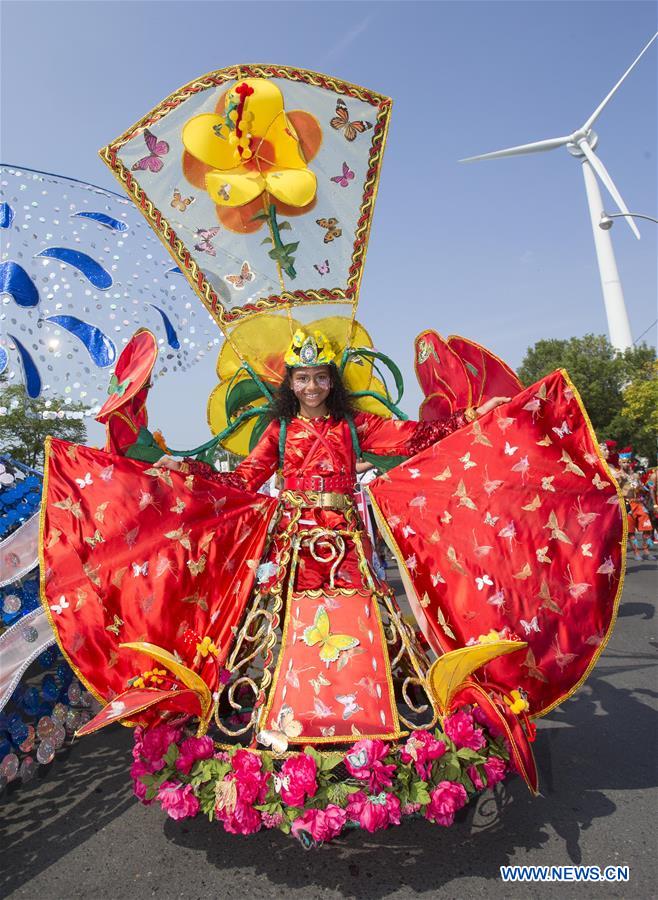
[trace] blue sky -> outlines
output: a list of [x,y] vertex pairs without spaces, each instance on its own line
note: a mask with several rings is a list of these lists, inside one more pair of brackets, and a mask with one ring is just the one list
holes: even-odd
[[[460,166],[458,158],[573,131],[587,118],[657,28],[657,4],[650,2],[238,2],[6,2],[2,5],[0,158],[7,162],[66,175],[120,190],[96,152],[170,93],[198,75],[239,62],[272,62],[319,70],[392,96],[394,107],[358,313],[380,349],[397,359],[406,376],[406,412],[415,415],[420,397],[412,367],[412,342],[422,327],[462,334],[484,343],[514,366],[519,364],[527,347],[539,339],[606,332],[606,323],[580,165],[564,151]],[[599,153],[631,210],[658,215],[656,158],[658,46],[653,46],[598,120]],[[183,375],[160,380],[153,393],[151,420],[175,444],[194,444],[206,438],[205,404],[215,379],[210,361]],[[656,226],[645,222],[639,243],[621,221],[614,223],[613,239],[634,337],[649,327],[657,316]]]

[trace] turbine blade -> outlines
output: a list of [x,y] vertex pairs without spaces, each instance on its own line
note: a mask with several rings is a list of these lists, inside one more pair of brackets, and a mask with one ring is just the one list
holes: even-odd
[[591,115],[582,126],[582,131],[588,131],[592,126],[604,108],[633,69],[658,36],[658,32],[656,32],[633,62],[611,90]]
[[572,136],[564,136],[517,146],[476,156],[460,159],[459,162],[466,162],[520,155],[528,153],[541,152],[551,150],[565,145],[572,140]]
[[[613,198],[620,211],[628,216],[629,211],[603,163],[587,143],[585,139],[578,142],[578,145],[596,173]],[[625,220],[638,240],[640,239],[640,233],[632,218],[628,217]]]

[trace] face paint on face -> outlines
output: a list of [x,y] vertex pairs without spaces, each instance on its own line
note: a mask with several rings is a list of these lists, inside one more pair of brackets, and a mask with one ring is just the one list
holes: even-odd
[[291,387],[300,404],[300,411],[302,415],[310,416],[317,415],[324,415],[326,411],[326,401],[331,390],[332,382],[331,374],[328,366],[295,368],[291,377]]

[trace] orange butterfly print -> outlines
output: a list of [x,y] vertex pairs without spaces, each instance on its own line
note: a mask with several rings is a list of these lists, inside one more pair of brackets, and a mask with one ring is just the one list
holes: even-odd
[[244,261],[239,274],[225,276],[225,280],[234,287],[235,290],[242,290],[245,286],[247,284],[255,279],[255,275],[251,269],[248,261]]
[[342,229],[338,225],[338,219],[333,217],[326,219],[328,218],[317,219],[316,222],[320,227],[326,229],[326,233],[324,236],[324,243],[329,243],[342,235]]
[[372,123],[367,121],[362,120],[350,121],[347,107],[344,101],[339,97],[336,104],[336,115],[330,119],[330,124],[333,129],[341,131],[347,141],[352,142],[356,139],[357,135],[365,132],[373,127]]
[[176,209],[181,212],[185,212],[190,205],[194,202],[195,198],[191,197],[183,198],[181,193],[178,189],[174,189],[172,199],[170,203],[171,207]]

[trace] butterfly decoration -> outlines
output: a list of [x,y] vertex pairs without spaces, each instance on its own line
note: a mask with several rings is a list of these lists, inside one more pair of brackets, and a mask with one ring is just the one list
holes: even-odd
[[108,395],[122,397],[131,383],[131,379],[127,379],[120,383],[116,375],[117,374],[112,374],[108,387],[107,392]]
[[274,752],[278,754],[284,754],[288,747],[289,739],[299,737],[302,732],[302,724],[294,719],[294,710],[288,705],[283,705],[278,716],[274,722],[274,727],[269,730],[262,730],[257,735],[257,741],[267,747],[271,747]]
[[440,607],[437,607],[437,620],[443,631],[446,636],[456,641],[456,636],[444,614]]
[[512,466],[511,471],[520,473],[522,481],[525,481],[526,476],[528,471],[530,467],[528,456],[526,455],[519,460],[516,464]]
[[338,660],[337,665],[337,671],[340,671],[351,661],[354,656],[359,655],[365,652],[363,648],[359,646],[348,650],[343,653]]
[[457,489],[452,496],[459,498],[459,506],[462,506],[472,510],[477,510],[477,507],[470,497],[468,497],[464,481],[460,479]]
[[138,507],[141,512],[150,505],[157,509],[157,506],[155,502],[152,494],[148,491],[140,490],[140,496],[138,502]]
[[328,259],[324,259],[326,260],[322,263],[318,264],[314,264],[314,267],[321,276],[329,274],[330,268]]
[[550,436],[546,434],[543,439],[540,440],[536,442],[536,445],[541,446],[550,446],[552,443]]
[[461,564],[459,560],[456,552],[454,546],[449,546],[447,553],[447,557],[450,563],[450,567],[461,575],[466,576],[467,572]]
[[434,476],[432,480],[439,481],[437,482],[442,482],[446,480],[452,476],[450,468],[446,467],[443,472],[438,475]]
[[186,597],[181,598],[181,602],[186,603],[193,604],[199,607],[199,609],[205,612],[208,611],[207,595],[200,595],[196,590],[195,593]]
[[479,422],[475,421],[472,427],[472,433],[474,437],[472,444],[481,444],[488,447],[494,446],[493,445],[489,438],[484,435],[482,431],[481,426]]
[[542,609],[547,609],[559,615],[563,614],[561,607],[559,606],[551,595],[547,581],[543,578],[537,598],[541,600],[542,602],[539,608]]
[[194,244],[194,249],[198,251],[208,253],[211,257],[216,257],[216,249],[211,241],[221,230],[219,226],[216,226],[208,229],[198,229],[194,232],[198,242]]
[[111,580],[111,584],[119,590],[121,589],[121,585],[124,578],[128,571],[128,567],[124,566],[113,570],[113,572]]
[[520,571],[513,575],[513,578],[520,580],[524,580],[532,576],[532,570],[530,564],[526,563]]
[[555,476],[547,476],[541,478],[541,486],[542,490],[552,492],[557,492],[553,484]]
[[125,623],[120,617],[114,614],[113,619],[113,625],[107,626],[105,630],[114,633],[118,638],[120,629]]
[[483,488],[489,497],[504,484],[504,480],[493,480],[489,478],[488,473],[487,467],[485,465],[485,478],[483,482]]
[[310,683],[316,696],[319,694],[322,687],[326,687],[331,685],[331,682],[327,679],[326,679],[322,673],[319,673],[316,679],[309,679],[309,683]]
[[112,480],[114,469],[114,465],[112,464],[102,469],[100,473],[100,477],[104,482],[108,483]]
[[565,449],[562,452],[561,461],[565,466],[564,473],[569,472],[581,477],[585,477],[585,473],[572,459]]
[[185,531],[182,527],[173,531],[166,532],[164,536],[171,540],[177,540],[183,548],[191,552],[190,531],[191,530]]
[[478,591],[482,591],[486,586],[493,586],[494,582],[493,581],[488,574],[485,574],[481,577],[476,577],[476,583]]
[[159,140],[154,133],[147,128],[144,130],[143,135],[149,154],[142,158],[132,165],[132,171],[149,171],[153,173],[157,173],[161,171],[163,164],[162,157],[166,155],[169,151],[169,144],[163,140]]
[[103,525],[105,518],[105,513],[109,505],[110,501],[105,501],[98,506],[94,514],[94,519]]
[[417,569],[417,559],[415,554],[412,554],[404,560],[406,566],[410,571],[415,573]]
[[[446,583],[445,579],[440,572],[435,572],[430,575],[431,580],[434,587],[436,587],[440,584],[444,584]],[[429,597],[428,599],[428,605],[429,603]]]
[[169,487],[173,489],[173,483],[170,472],[167,468],[155,466],[145,470],[145,474],[150,475],[161,481]]
[[506,607],[505,598],[505,594],[503,588],[493,594],[487,599],[487,603],[497,608],[504,613]]
[[584,557],[592,557],[591,546],[592,548],[592,543],[583,543],[581,546],[581,552]]
[[381,687],[371,676],[362,676],[358,682],[356,682],[356,687],[359,687],[366,691],[369,696],[373,698],[379,696],[381,699]]
[[325,703],[319,697],[315,697],[314,702],[314,707],[312,715],[312,718],[327,718],[333,715],[333,710]]
[[349,187],[350,181],[354,179],[355,175],[354,171],[351,170],[346,162],[342,162],[342,173],[336,176],[333,176],[329,179],[343,188]]
[[441,542],[441,535],[438,530],[434,530],[429,536],[428,539],[429,543],[435,544]]
[[491,545],[478,545],[476,534],[474,528],[472,531],[472,536],[474,548],[474,554],[478,559],[489,554],[493,548]]
[[551,430],[561,439],[572,433],[569,427],[567,422],[563,420],[562,425],[558,427],[553,427]]
[[76,483],[81,491],[82,490],[89,486],[93,484],[93,480],[90,472],[87,472],[83,478],[75,478]]
[[361,748],[357,751],[353,751],[345,755],[350,764],[353,768],[359,769],[366,765],[368,758],[367,752],[365,748]]
[[578,655],[571,653],[564,653],[560,647],[557,635],[556,635],[552,646],[555,652],[555,660],[561,671],[568,665],[576,659]]
[[548,682],[548,679],[537,665],[533,650],[529,647],[528,648],[525,660],[522,665],[527,668],[529,677],[532,677],[543,682]]
[[516,539],[516,528],[514,522],[510,522],[509,524],[505,526],[498,532],[498,536],[509,540],[511,545],[512,541]]
[[484,520],[484,524],[490,526],[495,527],[496,524],[500,517],[498,516],[492,516],[490,512],[486,512]]
[[548,548],[548,544],[547,546],[536,549],[536,555],[538,562],[543,563],[550,564],[552,560],[547,554]]
[[204,553],[197,561],[191,560],[187,560],[187,565],[193,577],[195,577],[202,573],[205,569],[206,563],[206,557]]
[[324,243],[330,243],[335,239],[342,235],[342,229],[338,227],[338,219],[333,217],[329,218],[316,219],[316,224],[327,230],[324,236]]
[[138,525],[133,528],[129,530],[124,533],[124,539],[127,546],[132,548],[135,544],[140,530],[140,526]]
[[416,531],[409,525],[404,525],[401,530],[404,537],[407,538],[412,535],[416,535]]
[[572,542],[566,533],[561,528],[555,511],[551,511],[547,523],[543,526],[543,530],[547,529],[551,530],[551,539],[572,545]]
[[61,531],[55,528],[51,528],[50,537],[45,545],[46,549],[51,549],[58,543],[62,533]]
[[285,775],[273,773],[272,779],[273,777],[274,788],[276,793],[280,794],[282,790],[288,790],[290,783],[290,775]]
[[342,719],[347,720],[356,713],[364,709],[358,705],[356,701],[356,696],[355,692],[350,694],[340,695],[336,695],[336,700],[344,707],[342,713]]
[[578,600],[588,591],[591,586],[590,584],[585,582],[579,583],[575,582],[569,565],[567,565],[567,571],[568,575],[564,577],[569,586],[568,591],[570,595],[573,599]]
[[335,734],[335,726],[325,726],[320,729],[323,737],[333,737]]
[[[599,490],[602,490],[610,484],[608,481],[604,481],[600,476],[599,473],[595,473],[595,474],[592,480],[592,484]],[[616,496],[613,502],[617,500]]]
[[132,561],[132,569],[133,577],[146,576],[148,573],[149,563],[150,562],[146,561],[141,564]]
[[69,512],[77,519],[81,519],[83,514],[82,513],[81,506],[79,502],[74,503],[69,496],[65,500],[56,502],[52,505],[56,508],[62,509]]
[[463,465],[465,470],[468,470],[469,468],[476,467],[478,463],[476,463],[470,459],[470,452],[468,452],[463,456],[458,459]]
[[310,647],[320,645],[319,657],[327,666],[338,659],[341,652],[354,648],[359,644],[359,639],[346,634],[332,634],[328,614],[325,606],[319,606],[316,612],[314,624],[304,630],[302,637],[305,644]]
[[522,506],[521,509],[524,511],[535,511],[541,507],[542,503],[541,499],[537,493],[532,501],[528,504]]
[[92,549],[96,547],[97,544],[105,543],[103,536],[97,528],[93,536],[85,536],[84,540]]
[[285,682],[294,689],[299,689],[300,685],[300,674],[312,668],[311,666],[298,669],[293,668],[293,661],[291,658],[288,670],[285,676]]
[[590,525],[600,514],[595,512],[585,512],[582,508],[581,498],[579,497],[576,505],[572,506],[576,513],[576,518],[580,527],[584,529]]
[[172,208],[174,208],[181,212],[185,212],[189,206],[193,203],[195,199],[193,196],[185,198],[183,198],[181,193],[178,189],[174,189],[172,199],[170,204]]
[[64,609],[69,608],[69,603],[65,596],[62,595],[57,603],[50,605],[50,609],[54,611],[57,615],[61,615]]
[[596,571],[596,574],[602,574],[607,575],[610,582],[610,577],[615,571],[615,566],[612,560],[611,556],[608,556],[601,565]]
[[336,115],[330,119],[330,124],[332,128],[338,131],[342,131],[343,135],[347,141],[352,142],[356,139],[357,135],[361,134],[373,127],[372,122],[361,120],[350,121],[347,107],[344,101],[338,97],[336,104]]
[[498,417],[497,420],[497,424],[499,428],[503,433],[514,423],[516,419],[508,417]]
[[506,440],[504,451],[505,455],[511,456],[518,451],[518,446],[513,446]]
[[239,274],[224,276],[226,281],[233,286],[234,290],[242,290],[245,286],[247,284],[255,279],[255,275],[251,269],[248,261],[244,261]]

